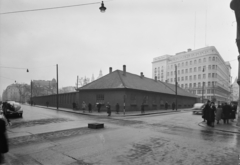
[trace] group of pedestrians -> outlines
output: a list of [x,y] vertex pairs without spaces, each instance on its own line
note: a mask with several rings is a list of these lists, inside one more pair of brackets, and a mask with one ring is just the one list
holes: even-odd
[[233,121],[235,119],[237,110],[237,106],[233,104],[224,103],[216,107],[214,102],[211,102],[208,100],[203,110],[202,117],[204,120],[204,122],[207,121],[207,125],[213,127],[214,127],[215,122],[216,120],[216,124],[219,124],[222,119],[224,124],[228,124],[230,120]]
[[[108,116],[111,116],[111,106],[109,102],[105,105],[101,103],[97,102],[95,105],[96,108],[98,113],[102,112],[101,111],[101,109],[104,105],[106,108]],[[94,108],[91,103],[86,104],[85,100],[84,102],[83,100],[81,107],[81,111],[82,109],[84,114],[85,112],[88,108],[88,112],[90,113],[94,112],[91,110]],[[120,105],[117,103],[115,107],[116,113],[117,114],[119,114],[120,109]]]

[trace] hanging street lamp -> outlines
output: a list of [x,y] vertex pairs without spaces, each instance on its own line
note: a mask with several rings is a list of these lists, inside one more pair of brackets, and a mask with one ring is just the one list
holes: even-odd
[[105,8],[104,4],[102,0],[101,7],[99,8],[102,13],[104,13],[106,9],[106,6]]

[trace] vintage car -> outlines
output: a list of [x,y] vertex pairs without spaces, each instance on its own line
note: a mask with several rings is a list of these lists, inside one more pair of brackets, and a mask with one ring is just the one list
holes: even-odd
[[23,113],[23,110],[20,104],[14,101],[6,101],[4,102],[3,102],[2,106],[3,112],[5,109],[6,113],[6,116],[17,116],[22,117]]
[[204,103],[195,103],[192,109],[193,114],[202,114],[202,110],[204,109],[205,105]]

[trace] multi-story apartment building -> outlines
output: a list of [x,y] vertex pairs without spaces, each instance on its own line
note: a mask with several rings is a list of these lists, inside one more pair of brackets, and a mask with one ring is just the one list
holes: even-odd
[[[229,102],[229,96],[231,92],[231,67],[229,62],[225,62],[217,50],[214,46],[209,46],[211,47],[207,47],[195,50],[188,49],[188,51],[181,52],[174,55],[165,55],[154,58],[152,64],[152,77],[158,79],[156,80],[165,81],[172,84],[175,84],[175,78],[177,74],[177,76],[177,82],[180,87],[185,89],[194,94],[198,95],[201,101],[203,97],[203,99],[216,100],[218,104],[222,102]],[[175,69],[177,73],[175,75]]]

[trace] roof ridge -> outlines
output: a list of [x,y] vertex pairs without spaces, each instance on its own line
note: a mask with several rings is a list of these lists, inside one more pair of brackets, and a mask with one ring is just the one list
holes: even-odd
[[120,75],[119,70],[116,70],[121,81],[125,89],[126,87],[126,86],[124,82],[123,81],[122,77]]

